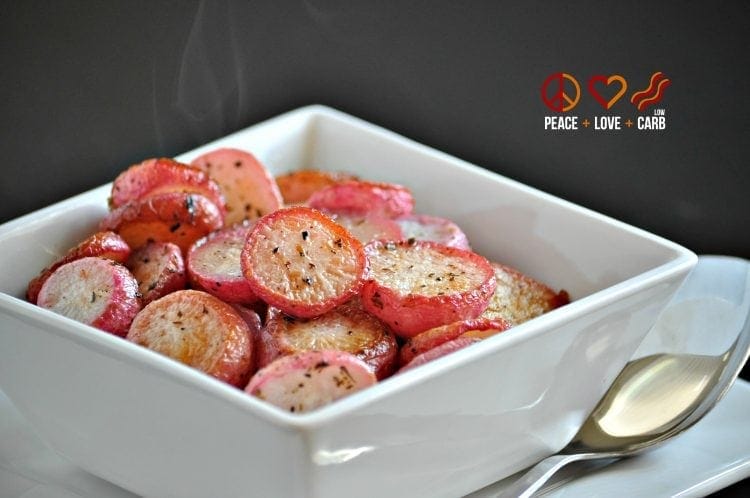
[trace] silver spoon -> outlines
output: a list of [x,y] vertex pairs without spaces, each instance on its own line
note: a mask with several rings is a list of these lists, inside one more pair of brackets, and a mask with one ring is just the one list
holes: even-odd
[[[732,311],[742,313],[740,330],[730,347],[724,353],[713,356],[702,354],[668,353],[652,354],[630,362],[620,374],[569,444],[557,454],[545,458],[499,495],[499,498],[514,497],[530,497],[558,470],[571,462],[600,459],[614,459],[634,455],[661,443],[688,429],[706,415],[727,392],[747,360],[750,350],[750,262],[734,258],[720,257],[702,257],[649,335],[662,333],[668,326],[666,317],[675,316],[674,310],[690,321],[689,309],[712,312],[718,312],[716,316],[726,316],[726,303],[736,303]],[[693,303],[702,299],[703,307],[696,307]],[[704,334],[711,334],[712,330],[704,330]]]

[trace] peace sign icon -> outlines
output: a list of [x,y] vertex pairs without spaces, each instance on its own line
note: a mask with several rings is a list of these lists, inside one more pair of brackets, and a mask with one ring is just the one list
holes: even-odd
[[[567,73],[560,72],[550,75],[544,82],[541,89],[542,101],[552,110],[558,112],[565,112],[574,108],[577,104],[580,98],[581,94],[580,86],[577,80],[571,75]],[[574,91],[570,96],[566,91],[566,82],[568,82],[568,88],[572,84]]]

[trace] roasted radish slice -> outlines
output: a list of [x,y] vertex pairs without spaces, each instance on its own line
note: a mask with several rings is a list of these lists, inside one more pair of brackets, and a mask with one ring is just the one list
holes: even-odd
[[151,195],[173,192],[179,192],[194,193],[203,195],[212,201],[223,211],[225,204],[225,200],[218,185],[203,171],[168,158],[148,159],[125,170],[114,180],[109,201],[111,207],[116,208],[135,200]]
[[362,302],[365,309],[387,323],[395,333],[404,338],[409,338],[425,330],[458,321],[477,317],[486,307],[495,289],[494,271],[488,261],[474,252],[425,241],[411,241],[390,242],[376,241],[364,247],[370,264],[370,276],[362,288]]
[[130,246],[118,235],[111,231],[98,232],[81,242],[70,250],[63,256],[46,268],[36,277],[30,281],[27,290],[27,300],[32,303],[36,303],[39,292],[42,286],[46,280],[56,269],[62,265],[84,257],[91,257],[96,256],[106,258],[121,263],[125,262],[130,254],[131,250]]
[[212,233],[193,244],[187,255],[187,267],[190,280],[193,286],[204,290],[227,302],[251,304],[258,299],[242,273],[240,258],[246,237],[251,227],[246,224],[238,224]]
[[338,351],[310,351],[281,357],[257,372],[246,386],[245,391],[282,409],[296,413],[310,411],[338,399],[375,384],[377,380],[370,368],[360,359],[349,353]]
[[492,263],[497,283],[496,288],[487,308],[481,316],[489,318],[502,318],[514,325],[519,324],[570,302],[567,292],[563,290],[556,292],[544,284],[510,267],[497,263]]
[[413,238],[417,240],[424,240],[437,242],[447,246],[470,250],[469,240],[465,234],[453,221],[440,217],[425,215],[407,215],[396,220],[402,231],[404,239]]
[[326,187],[312,194],[308,200],[308,206],[325,211],[358,215],[368,214],[393,218],[411,214],[414,206],[414,200],[411,193],[407,188],[396,184],[361,181],[348,181]]
[[299,170],[277,176],[276,180],[284,201],[287,205],[305,203],[312,193],[328,186],[350,180],[357,180],[353,175],[342,173],[317,170]]
[[251,153],[236,149],[224,148],[209,152],[193,160],[191,164],[208,173],[210,177],[218,183],[226,200],[227,206],[226,224],[230,225],[245,220],[253,220],[279,209],[283,203],[280,191],[274,179],[262,164]]
[[453,352],[464,348],[481,340],[480,338],[472,337],[464,337],[462,336],[444,343],[443,343],[436,347],[428,350],[416,356],[399,369],[397,373],[400,373],[410,369],[424,364]]
[[360,358],[371,367],[378,379],[382,379],[393,373],[397,361],[398,346],[394,336],[382,322],[362,309],[358,303],[350,301],[320,316],[310,319],[295,319],[277,311],[270,313],[269,319],[261,333],[261,338],[257,350],[259,367],[263,367],[279,356],[314,350],[336,350],[349,352]]
[[184,252],[197,240],[223,225],[222,213],[215,203],[203,195],[180,192],[173,192],[144,197],[121,206],[110,212],[100,223],[100,229],[116,231],[133,249],[142,246],[149,242],[170,242],[175,244]]
[[194,290],[180,290],[148,304],[134,319],[127,335],[128,340],[176,360],[232,385],[240,387],[244,386],[249,378],[253,357],[253,349],[248,326],[244,320],[232,306],[205,292]]
[[427,330],[407,340],[400,349],[399,362],[402,366],[408,364],[414,357],[459,337],[470,337],[478,339],[482,339],[506,330],[511,327],[510,323],[500,318],[496,319],[490,319],[480,318],[460,321]]
[[271,305],[292,316],[306,318],[320,315],[347,301],[360,290],[367,267],[367,261],[361,243],[342,227],[320,212],[310,208],[298,206],[279,210],[260,219],[249,233],[241,258],[243,272],[255,294]]
[[37,304],[54,312],[119,336],[125,336],[131,323],[141,307],[136,280],[125,266],[108,259],[97,257],[84,257],[60,266],[48,278],[39,292]]
[[187,280],[184,262],[181,250],[177,245],[167,242],[155,242],[149,243],[132,253],[126,264],[138,282],[143,306],[167,294],[185,288]]
[[344,227],[361,242],[364,244],[374,240],[400,240],[404,237],[401,229],[398,223],[392,219],[381,216],[371,215],[360,215],[332,214],[332,219]]

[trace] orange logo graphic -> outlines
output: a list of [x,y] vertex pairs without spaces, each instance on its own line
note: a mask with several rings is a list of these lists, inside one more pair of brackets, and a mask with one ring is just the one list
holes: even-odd
[[664,76],[662,72],[656,72],[651,77],[649,85],[646,89],[637,92],[632,95],[630,100],[632,104],[634,104],[639,111],[643,111],[648,107],[657,103],[662,99],[666,87],[670,85],[671,81]]
[[[597,75],[590,78],[588,82],[588,90],[601,106],[608,110],[624,95],[627,89],[627,81],[621,76],[616,74],[611,76]],[[619,83],[619,88],[613,96],[608,101],[596,88],[596,83],[603,83],[608,88],[610,85]]]
[[[542,100],[551,110],[559,112],[565,112],[574,108],[577,104],[580,98],[581,94],[580,86],[577,80],[570,74],[559,72],[551,75],[545,80],[542,86],[541,91]],[[569,94],[566,91],[566,86],[570,89],[575,90]]]

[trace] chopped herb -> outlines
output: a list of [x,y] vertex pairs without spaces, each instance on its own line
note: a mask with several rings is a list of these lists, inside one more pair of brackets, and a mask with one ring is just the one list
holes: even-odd
[[309,232],[306,230],[305,230],[301,232],[301,235],[303,240],[307,240],[309,236]]
[[95,292],[92,291],[91,300],[90,302],[93,303],[96,301],[96,297],[97,297]]
[[279,246],[275,247],[274,248],[272,251],[273,254],[277,254],[279,250]]

